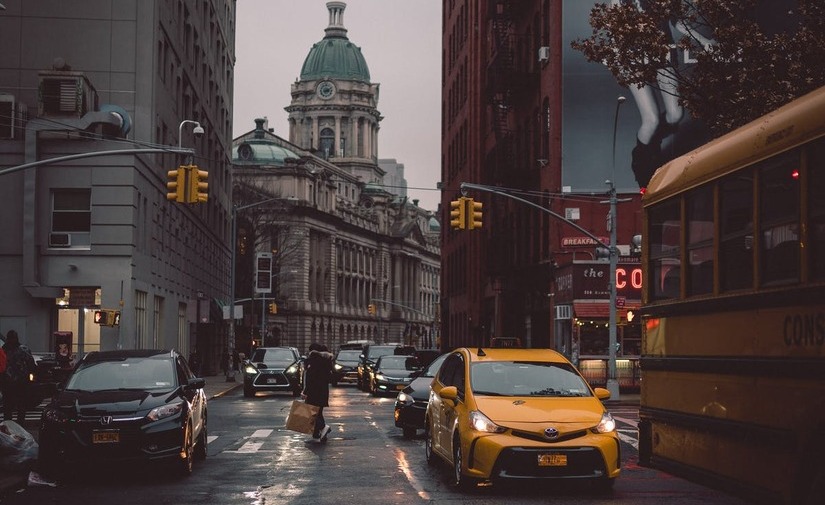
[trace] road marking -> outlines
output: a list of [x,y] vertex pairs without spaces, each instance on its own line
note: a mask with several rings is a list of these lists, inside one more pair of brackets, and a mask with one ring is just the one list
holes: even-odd
[[273,431],[272,429],[261,429],[257,430],[252,434],[250,438],[265,438],[269,436]]

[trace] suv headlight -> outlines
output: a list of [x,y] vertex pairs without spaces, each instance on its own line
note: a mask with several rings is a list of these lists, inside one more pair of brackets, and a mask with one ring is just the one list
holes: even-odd
[[608,433],[613,432],[616,428],[616,423],[611,414],[605,411],[598,425],[594,429],[595,432],[600,433]]
[[155,421],[180,414],[183,409],[183,402],[179,402],[175,404],[161,406],[151,410],[146,417],[151,420]]
[[296,374],[298,371],[298,365],[299,364],[295,363],[291,365],[285,370],[286,375],[287,374],[291,374],[290,375]]
[[56,409],[50,408],[44,409],[43,416],[44,420],[51,422],[58,423],[63,423],[68,421],[68,416],[64,413]]
[[249,374],[255,374],[259,371],[253,366],[254,365],[248,364],[244,366],[244,373]]
[[344,367],[338,363],[335,363],[334,366],[334,368],[336,372],[342,370]]
[[478,431],[492,433],[503,433],[507,429],[494,423],[489,418],[479,411],[470,411],[469,418],[472,428]]
[[397,397],[397,402],[402,404],[406,406],[411,405],[415,402],[412,396],[406,393],[402,392],[400,392]]

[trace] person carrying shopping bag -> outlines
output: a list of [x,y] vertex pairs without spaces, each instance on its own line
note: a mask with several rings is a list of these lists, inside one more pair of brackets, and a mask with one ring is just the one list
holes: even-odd
[[305,361],[306,368],[302,396],[307,404],[318,406],[320,411],[316,417],[315,427],[313,431],[313,440],[317,442],[325,442],[331,429],[325,422],[323,415],[323,410],[329,403],[329,386],[333,368],[334,357],[323,344],[313,343],[309,347],[309,352]]

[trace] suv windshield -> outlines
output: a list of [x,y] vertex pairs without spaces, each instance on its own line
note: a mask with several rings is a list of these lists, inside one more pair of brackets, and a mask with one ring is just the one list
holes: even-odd
[[338,354],[335,361],[346,362],[357,362],[362,351],[356,350],[341,350]]
[[369,348],[368,355],[368,359],[374,360],[381,356],[386,355],[393,355],[397,346],[375,346]]
[[168,389],[176,383],[176,375],[172,363],[169,359],[127,358],[123,360],[89,362],[82,365],[73,373],[66,385],[66,389],[90,391],[128,389],[144,390],[161,389]]
[[285,362],[287,361],[292,362],[296,360],[296,357],[294,353],[291,349],[277,349],[257,348],[252,357],[251,361],[256,362],[263,362],[267,363],[274,362]]

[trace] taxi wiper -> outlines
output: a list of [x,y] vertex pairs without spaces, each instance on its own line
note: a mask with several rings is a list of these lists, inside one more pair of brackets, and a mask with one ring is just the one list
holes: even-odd
[[473,390],[473,393],[477,395],[496,396],[503,396],[503,394],[501,393],[490,391],[477,390]]

